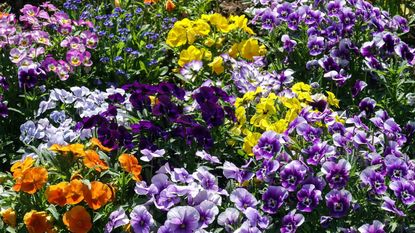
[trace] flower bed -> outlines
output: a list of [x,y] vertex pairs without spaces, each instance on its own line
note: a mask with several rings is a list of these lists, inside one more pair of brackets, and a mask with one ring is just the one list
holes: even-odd
[[349,0],[285,2],[264,0],[235,3],[239,10],[215,11],[225,6],[217,1],[118,1],[107,3],[69,0],[58,6],[47,2],[40,5],[25,5],[18,16],[7,11],[0,14],[0,124],[0,144],[3,169],[0,174],[0,231],[5,232],[75,232],[159,232],[351,232],[370,233],[415,231],[413,208],[415,201],[415,110],[414,78],[415,50],[402,39],[409,31],[411,26],[406,18],[389,13],[363,0]]

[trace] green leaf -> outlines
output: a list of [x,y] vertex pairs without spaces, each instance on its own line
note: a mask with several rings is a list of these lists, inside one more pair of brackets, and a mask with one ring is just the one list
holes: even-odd
[[14,228],[10,226],[6,228],[7,232],[14,233],[16,232],[15,228]]
[[398,224],[397,222],[392,222],[389,224],[390,230],[390,232],[395,232],[396,228],[397,228]]
[[140,69],[141,70],[145,71],[147,74],[148,72],[145,65],[143,61],[139,61]]
[[23,116],[25,116],[25,114],[21,111],[12,107],[8,107],[8,110],[21,114]]
[[102,213],[96,213],[96,214],[93,219],[93,222],[95,222],[104,216]]
[[49,207],[45,210],[48,210],[56,220],[59,220],[59,214],[54,205],[49,205]]
[[167,74],[167,73],[169,70],[170,69],[166,66],[162,67],[160,69],[160,76],[162,76],[166,74]]

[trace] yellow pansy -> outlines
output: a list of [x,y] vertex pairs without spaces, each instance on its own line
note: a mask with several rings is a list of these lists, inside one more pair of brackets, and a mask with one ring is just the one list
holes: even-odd
[[248,20],[245,16],[246,15],[243,15],[239,16],[230,16],[229,20],[232,22],[231,27],[236,29],[237,28],[241,29],[248,33],[252,35],[255,34],[252,29],[247,26]]
[[208,64],[212,69],[212,72],[214,72],[218,75],[224,72],[223,62],[223,58],[221,56],[217,56],[217,58],[216,56],[212,62]]
[[291,98],[281,97],[280,100],[284,106],[290,109],[301,109],[300,101],[296,98]]
[[166,41],[167,45],[168,45],[171,47],[178,47],[187,43],[187,38],[185,33],[183,30],[176,27],[173,27],[169,32]]
[[225,42],[225,38],[221,37],[220,39],[219,37],[215,44],[216,48],[221,48],[223,45],[224,40]]
[[193,22],[186,18],[184,19],[176,22],[173,27],[169,32],[167,36],[166,43],[171,47],[178,47],[183,45],[187,43],[188,39],[188,37],[187,33],[188,29],[192,27],[192,23]]
[[254,56],[259,56],[260,54],[260,48],[258,40],[252,38],[248,38],[250,39],[244,41],[239,44],[238,49],[241,56],[246,59],[251,60],[252,60]]
[[249,156],[253,156],[252,149],[258,142],[258,141],[261,136],[261,134],[257,132],[247,132],[247,136],[244,138],[244,142],[242,148]]
[[241,107],[236,108],[235,113],[235,115],[239,124],[241,125],[245,124],[246,120],[246,110],[243,106],[239,106]]
[[229,56],[233,57],[231,58],[236,58],[238,56],[239,52],[238,48],[239,44],[235,43],[237,44],[233,44],[231,48],[228,51]]
[[250,123],[257,127],[261,127],[262,123],[261,121],[267,120],[270,116],[274,115],[277,111],[276,107],[275,106],[275,99],[273,98],[261,98],[261,102],[256,105],[256,112],[252,118],[250,119]]
[[265,46],[266,45],[261,44],[263,45],[260,45],[259,50],[259,55],[262,56],[266,54],[267,50]]
[[202,60],[203,58],[203,52],[194,46],[192,45],[186,49],[181,51],[180,56],[178,63],[182,68],[186,63],[187,63],[194,60]]
[[246,92],[243,97],[243,100],[247,102],[254,100],[256,96],[257,95],[262,92],[262,87],[256,87],[258,88],[254,91],[256,92],[252,91]]
[[299,109],[290,109],[286,112],[285,119],[288,122],[292,122],[298,115],[300,111]]
[[250,91],[246,93],[245,93],[243,97],[243,100],[247,101],[251,101],[255,98],[256,94],[254,91]]
[[215,44],[215,40],[211,38],[207,38],[207,40],[206,38],[203,44],[208,47],[210,47],[214,45]]
[[288,126],[288,121],[284,119],[279,119],[278,121],[270,125],[266,130],[270,130],[274,131],[278,133],[282,133],[287,130]]
[[240,127],[235,127],[231,128],[229,132],[231,133],[231,135],[237,136],[241,135],[242,131],[241,131]]
[[202,14],[201,16],[201,20],[202,19],[209,22],[211,17],[212,17],[212,14]]
[[199,36],[205,36],[209,34],[210,32],[210,27],[208,23],[204,20],[203,19],[199,19],[193,22],[192,29],[195,34]]
[[240,97],[236,98],[234,105],[236,109],[237,108],[244,104],[244,99],[242,98],[238,98]]
[[218,13],[214,13],[216,14],[212,14],[209,18],[209,22],[217,28],[220,32],[227,33],[231,30],[231,28],[226,17],[225,17]]
[[202,48],[201,50],[203,54],[203,59],[207,61],[210,61],[212,58],[212,52],[206,49],[207,48]]
[[328,99],[327,100],[330,105],[339,108],[339,101],[336,97],[335,94],[329,91],[326,91],[328,95]]
[[300,101],[306,100],[306,101],[310,102],[312,101],[311,94],[311,86],[302,82],[297,82],[299,83],[294,84],[291,89],[297,96]]
[[292,89],[293,92],[297,94],[301,92],[310,92],[311,90],[311,86],[307,84],[306,84],[303,82],[298,82],[294,84],[291,89]]
[[166,41],[167,45],[174,47],[178,47],[183,45],[187,43],[193,44],[197,37],[198,36],[207,36],[210,32],[210,26],[205,20],[201,19],[194,21],[190,20],[186,18],[176,22],[173,27],[169,32]]

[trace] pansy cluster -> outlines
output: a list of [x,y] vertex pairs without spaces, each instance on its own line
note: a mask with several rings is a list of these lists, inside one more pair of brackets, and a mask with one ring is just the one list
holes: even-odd
[[407,70],[414,65],[414,51],[406,42],[401,39],[401,35],[409,32],[408,21],[399,15],[394,16],[364,0],[343,0],[288,2],[264,1],[256,1],[253,22],[261,28],[261,33],[269,33],[269,46],[273,47],[274,51],[270,56],[275,65],[290,68],[304,75],[305,79],[328,84],[333,82],[340,87],[347,84],[342,92],[345,97],[356,97],[369,83],[372,88],[382,88],[393,85],[391,80],[404,77],[406,74],[398,71],[399,75],[394,76],[392,72],[386,72],[394,69]]
[[[320,227],[334,230],[338,225],[337,219],[355,215],[363,218],[366,204],[378,206],[370,209],[371,213],[382,211],[392,212],[396,219],[406,215],[405,210],[409,210],[414,197],[412,175],[413,161],[401,150],[407,139],[399,125],[383,110],[375,111],[375,100],[365,99],[360,104],[361,114],[344,118],[329,109],[330,94],[327,99],[322,98],[309,102],[309,106],[303,104],[289,123],[277,129],[265,128],[265,123],[263,133],[251,132],[245,129],[246,138],[241,146],[245,153],[255,157],[240,168],[234,164],[225,166],[224,175],[243,185],[250,185],[254,191],[266,184],[270,185],[262,192],[263,208],[264,213],[274,214],[292,205],[293,211],[288,213],[292,218],[289,223],[295,229],[304,222],[305,214],[317,211],[321,214]],[[271,93],[271,97],[261,98],[256,111],[249,122],[253,124],[265,120],[270,122],[271,116],[264,116],[263,112],[275,113],[278,108],[281,112],[281,107],[274,103],[275,99]],[[299,94],[299,85],[292,87],[296,97],[308,95],[301,84],[303,92]],[[243,115],[238,118],[239,125],[246,120]],[[403,221],[402,229],[410,227],[408,222]],[[283,230],[285,222],[283,218],[281,232],[291,232]],[[287,111],[286,117],[291,115],[292,108]],[[349,182],[357,179],[358,186]],[[297,213],[294,221],[295,209],[303,214]],[[305,226],[309,229],[320,229],[310,226]],[[357,200],[363,196],[362,203]],[[262,106],[268,106],[264,112]],[[317,103],[320,108],[315,108]],[[262,108],[258,111],[259,104]],[[251,195],[250,200],[255,200]],[[285,104],[289,103],[286,99]]]
[[186,18],[176,22],[168,33],[166,41],[167,45],[173,48],[189,45],[187,48],[181,50],[179,55],[178,66],[186,68],[186,64],[197,61],[199,62],[208,61],[213,73],[218,75],[224,72],[222,53],[227,53],[232,57],[241,57],[245,59],[252,60],[256,56],[264,55],[266,51],[265,47],[260,44],[258,40],[252,37],[255,33],[248,25],[248,19],[243,15],[239,16],[233,15],[228,18],[218,13],[212,14],[203,14],[199,19],[193,20]]
[[227,65],[232,68],[231,74],[233,86],[234,84],[237,88],[239,93],[244,94],[251,91],[254,91],[258,88],[262,88],[264,92],[277,91],[281,90],[285,87],[290,85],[294,79],[293,75],[294,71],[290,69],[283,70],[279,72],[275,71],[269,72],[264,68],[267,64],[263,57],[258,57],[252,62],[247,61],[243,60],[237,60],[225,55],[224,57]]
[[[26,5],[20,10],[21,14],[18,19],[15,15],[11,14],[2,19],[2,27],[4,31],[3,40],[1,47],[9,52],[10,61],[17,67],[19,86],[22,89],[32,89],[40,80],[45,79],[48,72],[52,72],[62,80],[66,80],[75,69],[80,66],[90,67],[92,65],[91,58],[91,54],[88,50],[95,49],[97,45],[98,39],[97,35],[89,30],[93,28],[92,23],[88,21],[71,19],[69,15],[59,10],[53,5],[49,3],[45,3],[40,6]],[[64,59],[59,59],[60,55]]]
[[[124,90],[115,88],[108,88],[105,92],[96,90],[92,91],[85,87],[72,87],[69,91],[62,89],[52,89],[48,99],[41,102],[37,111],[37,118],[26,122],[20,126],[21,135],[20,140],[24,143],[34,145],[40,148],[47,148],[54,144],[58,144],[62,145],[74,142],[80,138],[83,139],[92,137],[92,130],[75,130],[78,118],[89,117],[98,114],[104,114],[107,110],[110,104],[106,100],[111,96],[118,96],[125,99],[125,94]],[[120,109],[117,119],[120,124],[126,121],[121,113],[126,111]],[[131,109],[127,102],[124,106],[126,110]]]
[[[116,200],[117,184],[111,184],[110,176],[105,174],[111,163],[106,155],[112,149],[104,147],[98,139],[92,138],[90,142],[85,145],[79,143],[64,145],[53,144],[49,149],[36,156],[28,156],[12,165],[11,170],[13,179],[6,182],[6,186],[11,185],[14,192],[9,200],[3,199],[2,204],[7,204],[10,208],[2,212],[3,221],[12,228],[21,227],[29,232],[58,232],[65,230],[72,232],[87,232],[93,228],[91,213],[96,213],[110,203]],[[26,212],[26,208],[15,202],[25,202],[32,210]],[[37,211],[40,209],[47,209],[50,211]],[[43,200],[41,204],[35,200]],[[120,163],[123,170],[123,164]]]
[[35,121],[29,120],[20,127],[21,133],[20,140],[26,144],[37,145],[40,149],[56,144],[64,144],[71,143],[79,139],[91,138],[94,134],[106,146],[113,149],[124,148],[131,149],[136,146],[141,149],[158,150],[158,144],[162,144],[166,140],[174,140],[179,139],[185,141],[189,145],[195,142],[204,148],[211,148],[213,144],[213,137],[209,130],[235,120],[234,112],[231,104],[232,98],[223,90],[208,83],[193,92],[188,92],[171,83],[161,83],[157,85],[149,85],[136,82],[119,88],[108,88],[106,92],[92,91],[84,87],[72,87],[70,91],[55,89],[51,91],[49,99],[41,102],[37,114],[39,118]]

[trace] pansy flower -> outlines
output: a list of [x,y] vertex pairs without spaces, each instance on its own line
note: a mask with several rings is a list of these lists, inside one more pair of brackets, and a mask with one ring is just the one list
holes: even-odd
[[92,220],[90,215],[86,209],[82,206],[74,206],[68,211],[63,215],[63,222],[66,226],[69,231],[75,233],[85,233],[89,232],[92,228]]
[[88,205],[88,206],[94,210],[100,209],[101,207],[105,205],[113,199],[115,194],[113,190],[110,186],[99,181],[92,181],[90,189],[86,189],[84,192],[84,198]]
[[24,223],[28,232],[31,233],[41,233],[39,232],[54,233],[55,231],[51,222],[51,217],[47,215],[48,214],[44,211],[40,211],[32,210],[31,211],[25,214],[23,220]]

